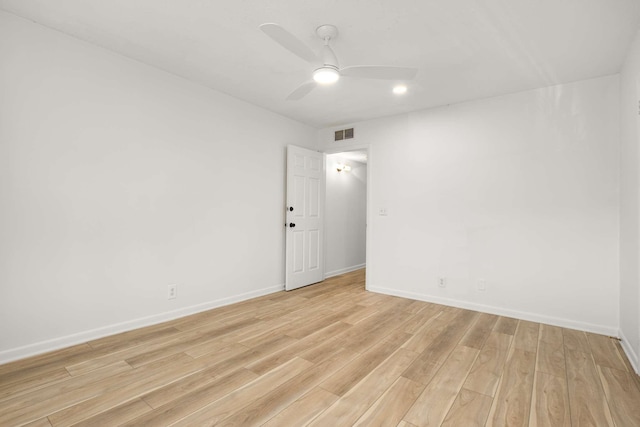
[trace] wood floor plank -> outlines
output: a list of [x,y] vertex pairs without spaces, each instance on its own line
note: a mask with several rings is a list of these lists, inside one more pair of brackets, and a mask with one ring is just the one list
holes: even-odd
[[87,344],[95,349],[107,349],[111,352],[125,348],[135,346],[147,342],[174,336],[180,333],[180,330],[172,326],[165,324],[158,324],[117,334],[90,341]]
[[290,405],[262,426],[265,427],[300,426],[305,425],[330,406],[339,399],[339,396],[329,392],[320,387],[316,387]]
[[591,354],[575,350],[571,350],[567,348],[565,351],[569,397],[572,424],[580,426],[592,426],[597,427],[614,425],[612,419],[609,407],[602,386],[600,378],[592,358]]
[[361,353],[372,346],[380,340],[391,333],[409,319],[412,315],[406,312],[397,312],[393,310],[388,310],[379,314],[375,315],[355,325],[350,329],[341,335],[338,345],[342,346],[349,350]]
[[243,327],[254,324],[257,320],[253,318],[229,325],[218,325],[206,331],[202,331],[198,329],[182,335],[183,338],[176,341],[171,345],[167,345],[153,350],[142,353],[126,359],[125,361],[135,368],[143,365],[178,353],[182,353],[187,350],[203,343],[219,339],[223,336]]
[[442,312],[441,308],[434,305],[430,305],[428,306],[424,306],[422,310],[419,312],[405,324],[403,330],[408,333],[414,334],[424,327],[429,321],[437,316]]
[[384,304],[386,300],[386,295],[372,292],[373,293],[368,293],[365,297],[360,299],[358,302],[358,304],[369,306],[377,304]]
[[133,399],[117,406],[111,408],[99,414],[89,418],[81,422],[74,424],[74,427],[112,426],[122,424],[151,411],[152,409],[148,404],[141,399]]
[[[125,384],[135,383],[138,379],[147,375],[157,375],[165,368],[173,364],[189,366],[193,359],[186,355],[178,354],[166,359],[150,364],[143,369],[138,370],[117,368],[119,373],[111,376],[108,367],[103,369],[99,378],[94,374],[83,379],[82,386],[78,387],[78,382],[74,382],[72,386],[65,385],[55,386],[48,390],[46,399],[41,399],[42,393],[37,393],[30,397],[31,401],[7,411],[0,410],[0,425],[13,425],[28,422],[45,416],[49,416],[51,423],[56,423],[51,419],[54,413],[66,410],[101,395],[107,391],[115,389]],[[85,381],[90,378],[96,381]]]
[[[631,373],[635,372],[635,370],[628,358],[627,358],[624,350],[622,347],[622,341],[620,340],[615,340],[614,344],[617,350],[624,362],[626,367],[626,370]],[[639,380],[640,380],[640,376],[636,375],[635,378]]]
[[[66,368],[72,376],[82,375],[93,370],[107,366],[119,361],[128,360],[161,351],[164,349],[190,342],[198,344],[203,341],[197,341],[198,338],[203,337],[202,328],[175,335],[171,335],[156,337],[151,340],[142,342],[132,346],[127,346],[123,348],[117,348],[114,346],[100,349],[101,353],[95,357],[78,361],[69,361]],[[228,328],[222,324],[214,322],[209,325],[207,331],[214,334],[217,328]],[[163,355],[161,354],[150,360],[159,360],[167,355],[179,353],[182,351],[168,351]],[[183,350],[190,347],[187,345],[183,345]],[[195,314],[196,318],[199,318],[200,314]]]
[[394,427],[401,421],[407,411],[412,405],[424,389],[426,385],[415,382],[403,377],[399,377],[391,386],[355,423],[356,426],[385,426]]
[[363,308],[352,313],[343,319],[342,321],[350,324],[355,325],[360,322],[370,317],[379,313],[384,310],[384,306],[383,302],[371,305],[357,304]]
[[86,343],[59,350],[2,365],[0,365],[0,384],[7,385],[18,383],[37,377],[41,377],[47,373],[57,369],[63,367],[89,359],[101,354],[101,350],[93,349]]
[[37,420],[23,425],[22,427],[52,427],[50,422],[49,422],[48,418],[44,418]]
[[565,427],[571,427],[571,423],[567,383],[564,375],[559,377],[542,372],[536,372],[534,382],[529,426],[536,426]]
[[334,350],[332,355],[319,363],[302,372],[244,407],[219,423],[222,426],[253,425],[261,425],[290,405],[321,382],[332,373],[339,369],[358,354],[342,348]]
[[215,363],[219,361],[225,360],[236,355],[247,351],[249,348],[241,344],[235,343],[225,343],[218,341],[211,341],[185,350],[184,353],[194,358],[201,357],[207,355],[207,360],[211,363]]
[[443,427],[480,427],[484,426],[492,404],[492,398],[488,396],[469,390],[463,388],[458,395],[444,421],[441,425]]
[[521,320],[520,319],[514,336],[513,344],[514,348],[521,349],[525,351],[534,353],[537,351],[539,331],[539,324],[537,323]]
[[464,384],[464,388],[492,397],[494,396],[508,356],[511,343],[513,336],[504,334],[493,331],[485,343],[472,367],[470,372]]
[[106,352],[96,357],[91,358],[78,361],[74,363],[70,361],[65,367],[71,376],[78,376],[86,374],[92,371],[106,367],[143,353],[166,346],[179,339],[179,336],[171,339],[162,338],[152,342],[126,348],[111,352]]
[[186,417],[202,408],[247,385],[258,379],[258,375],[246,369],[242,368],[220,377],[214,381],[204,384],[171,398],[167,395],[163,395],[163,400],[157,400],[153,399],[154,391],[147,395],[143,395],[141,398],[147,402],[163,402],[163,404],[155,407],[152,411],[125,424],[131,427],[138,426],[152,426],[172,423]]
[[616,347],[613,339],[602,335],[598,335],[590,333],[587,333],[587,337],[595,363],[598,365],[626,371],[627,369],[625,364],[621,356]]
[[417,314],[423,311],[427,308],[431,306],[432,304],[427,302],[415,300],[412,300],[408,306],[406,307],[405,311],[409,312],[413,314]]
[[[368,353],[372,348],[376,348],[378,346],[386,346],[390,355],[392,353],[409,339],[411,335],[404,332],[400,329],[396,329],[387,335],[379,338],[379,342],[368,348],[363,354]],[[328,340],[324,343],[316,347],[310,349],[300,354],[300,357],[315,363],[322,359],[324,353],[332,351],[335,348],[340,346],[342,342],[342,337],[338,336],[335,340]]]
[[274,293],[0,366],[0,425],[16,426],[85,425],[268,425],[395,425],[406,427],[425,425],[466,426],[481,425],[617,426],[640,425],[640,383],[618,341],[599,335],[364,291],[364,270],[330,278],[318,285],[289,292]]
[[497,321],[494,327],[494,331],[500,333],[510,335],[514,335],[518,324],[518,320],[516,319],[505,317],[500,316]]
[[[294,358],[282,365],[241,388],[236,390],[188,415],[175,423],[176,426],[209,426],[214,425],[250,403],[264,395],[274,388],[279,386],[304,371],[310,368],[313,364],[300,358]],[[166,422],[163,417],[162,423]]]
[[403,311],[410,314],[415,314],[410,309],[410,308],[414,303],[414,301],[406,298],[398,297],[392,297],[395,299],[395,303],[390,304],[390,307],[394,307],[391,309],[394,311]]
[[449,322],[455,318],[458,312],[450,311],[441,311],[435,316],[429,319],[413,336],[403,347],[409,350],[419,353],[423,352],[441,333],[447,326]]
[[531,401],[535,367],[535,352],[529,352],[512,346],[510,354],[494,398],[487,423],[487,427],[510,426],[527,426],[529,421]]
[[584,332],[570,329],[563,328],[562,330],[564,342],[566,349],[587,353],[591,353],[591,349],[586,335]]
[[[230,342],[240,344],[249,348],[260,348],[272,340],[277,337],[286,336],[293,342],[297,339],[286,334],[290,333],[295,327],[294,322],[291,322],[266,330],[261,331],[257,334],[245,338],[234,340],[232,336]],[[223,341],[227,341],[225,337]]]
[[[124,381],[114,382],[104,382],[99,394],[89,399],[77,403],[48,415],[50,422],[55,426],[70,426],[118,406],[141,396],[148,390],[153,390],[185,376],[195,371],[200,371],[203,367],[189,356],[178,354],[156,362],[152,365],[152,369],[145,370],[139,369],[132,372],[130,378]],[[176,360],[181,360],[177,364]]]
[[539,340],[545,342],[549,344],[562,346],[564,341],[562,332],[562,328],[555,326],[543,324],[540,324],[540,333]]
[[233,370],[254,363],[286,348],[296,343],[296,339],[287,336],[281,335],[272,338],[259,347],[254,348],[250,348],[243,352],[236,354],[231,357],[218,362],[218,356],[214,354],[210,356],[208,355],[202,356],[196,359],[206,366],[217,369],[221,372]]
[[310,322],[315,322],[316,320],[331,314],[334,313],[326,307],[319,305],[313,310],[313,307],[309,307],[309,302],[304,298],[302,298],[305,302],[298,304],[295,310],[289,312],[282,315],[281,318],[287,321],[291,322],[298,321],[302,319],[308,320]]
[[420,340],[420,347],[414,345],[409,347],[418,348],[426,345],[420,355],[414,362],[402,375],[407,378],[423,384],[427,384],[440,368],[446,359],[455,347],[466,331],[473,323],[478,313],[466,310],[451,311],[454,315],[448,322],[434,329],[437,335],[430,337],[428,342],[424,339]]
[[[111,377],[121,379],[124,374],[134,370],[126,362],[120,361],[82,376],[69,378],[62,381],[53,382],[47,386],[13,396],[0,402],[0,426],[4,417],[9,415],[20,416],[31,413],[46,415],[55,411],[64,402],[74,402],[89,398],[100,392],[94,386]],[[83,391],[76,396],[75,390]]]
[[49,386],[53,384],[61,382],[70,378],[68,371],[63,367],[54,370],[43,372],[42,374],[30,377],[16,383],[0,384],[0,402],[9,398],[14,398],[19,395],[25,393]]
[[245,367],[261,375],[289,360],[290,360],[307,350],[323,343],[335,335],[345,331],[353,326],[338,321],[326,326],[312,334],[300,339],[294,343],[255,362],[248,364]]
[[221,341],[225,343],[238,344],[238,343],[252,347],[244,342],[249,341],[261,335],[274,330],[280,330],[282,334],[285,334],[296,327],[291,324],[291,320],[282,316],[266,320],[247,328],[238,329],[231,332],[220,338],[217,342]]
[[598,370],[614,421],[617,426],[640,426],[640,389],[638,389],[637,384],[633,377],[634,373],[624,371],[604,366],[597,366]]
[[489,336],[498,319],[498,316],[484,313],[480,313],[476,321],[469,329],[459,344],[480,350]]
[[418,355],[414,352],[400,348],[376,368],[365,378],[343,396],[330,407],[311,422],[310,426],[322,427],[326,426],[351,425],[369,408],[400,375],[406,368]]
[[395,340],[392,338],[388,340],[382,340],[370,348],[327,379],[320,385],[325,389],[339,396],[343,395],[364,378],[368,375],[385,360],[395,352],[403,344],[402,340]]
[[442,331],[422,352],[422,356],[436,363],[441,364],[445,361],[477,317],[479,313],[467,310],[460,310],[454,319],[449,322]]
[[429,383],[440,369],[442,365],[427,358],[422,352],[411,365],[401,374],[406,378],[418,383],[425,385]]
[[364,306],[358,305],[352,300],[347,297],[348,293],[346,293],[342,297],[331,305],[330,310],[334,312],[339,315],[341,320],[351,314],[364,309]]
[[438,372],[413,404],[403,419],[417,426],[440,426],[455,400],[479,352],[478,350],[464,346],[457,346]]
[[308,336],[317,333],[317,331],[340,322],[343,325],[348,325],[340,321],[346,317],[348,313],[342,312],[332,313],[313,322],[302,322],[290,331],[288,335],[298,339],[306,338]]
[[558,344],[553,344],[543,341],[539,342],[536,366],[536,371],[542,372],[562,378],[566,378],[566,368],[564,350],[562,343]]
[[153,408],[156,409],[164,405],[177,400],[183,396],[194,392],[203,388],[210,388],[214,383],[217,388],[227,387],[231,384],[238,386],[258,377],[258,375],[250,371],[243,369],[239,369],[231,372],[231,374],[222,375],[219,369],[215,366],[192,373],[152,391],[149,391],[141,395],[142,399]]

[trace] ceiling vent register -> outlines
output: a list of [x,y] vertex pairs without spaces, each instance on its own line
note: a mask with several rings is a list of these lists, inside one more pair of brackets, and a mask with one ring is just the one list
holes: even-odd
[[346,129],[335,131],[334,140],[334,141],[338,141],[346,139],[350,139],[354,138],[354,128],[348,128],[350,129]]

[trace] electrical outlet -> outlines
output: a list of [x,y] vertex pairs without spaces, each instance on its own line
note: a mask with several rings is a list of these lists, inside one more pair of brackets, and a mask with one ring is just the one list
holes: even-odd
[[172,284],[168,286],[168,293],[167,298],[170,299],[175,299],[177,296],[177,286],[176,284]]
[[438,277],[438,286],[442,288],[445,288],[446,286],[446,277]]
[[486,289],[486,280],[482,279],[479,279],[477,285],[478,292],[479,291],[484,292]]

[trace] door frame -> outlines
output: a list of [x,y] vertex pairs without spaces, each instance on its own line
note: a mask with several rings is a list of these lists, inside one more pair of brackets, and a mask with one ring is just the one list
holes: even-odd
[[[372,206],[371,202],[372,198],[372,177],[373,157],[371,144],[356,144],[324,149],[323,153],[327,155],[351,151],[367,151],[367,168],[366,209],[366,213],[365,252],[365,290],[369,290],[369,279],[373,266],[371,263],[372,232],[373,222]],[[324,245],[325,257],[326,260],[326,245]],[[326,187],[326,172],[325,174],[325,189]],[[326,226],[324,232],[326,234]],[[326,262],[324,268],[326,270]],[[326,199],[326,191],[325,196]]]

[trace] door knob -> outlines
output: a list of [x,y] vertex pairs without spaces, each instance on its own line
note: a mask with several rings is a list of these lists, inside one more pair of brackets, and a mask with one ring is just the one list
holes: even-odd
[[295,223],[290,223],[289,226],[291,228],[295,227]]
[[289,211],[293,211],[295,209],[293,207],[289,207]]

